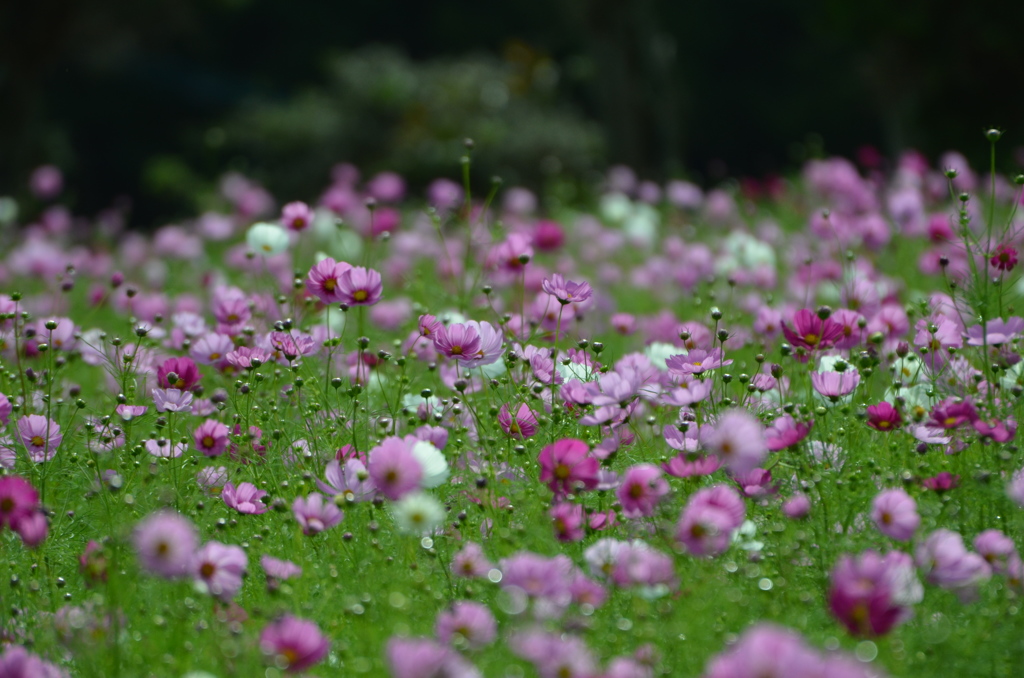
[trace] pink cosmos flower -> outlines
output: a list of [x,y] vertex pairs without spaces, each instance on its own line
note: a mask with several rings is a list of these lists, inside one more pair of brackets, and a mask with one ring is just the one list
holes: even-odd
[[713,556],[724,552],[729,546],[733,532],[742,524],[745,514],[745,507],[738,493],[730,487],[722,485],[698,491],[690,499],[677,524],[676,539],[685,546],[690,553],[697,556]]
[[336,261],[329,257],[315,263],[309,270],[309,275],[306,279],[306,288],[318,299],[327,304],[340,303],[342,299],[342,295],[338,285],[343,275],[352,265],[344,261]]
[[149,453],[155,457],[166,458],[174,458],[181,457],[186,449],[186,445],[182,443],[173,443],[170,440],[163,438],[157,439],[148,439],[144,442],[144,446]]
[[450,676],[454,678],[480,678],[480,673],[453,649],[440,645],[432,639],[426,639],[391,637],[387,644],[386,652],[391,678],[428,678],[444,676]]
[[785,414],[773,422],[765,431],[766,445],[769,451],[779,451],[796,445],[808,436],[814,422],[797,422],[790,414]]
[[260,559],[260,563],[268,579],[268,584],[272,581],[278,582],[302,575],[302,568],[295,564],[289,561],[275,558],[267,554],[263,554]]
[[478,331],[473,327],[467,324],[453,323],[447,327],[442,325],[437,328],[433,336],[433,342],[436,350],[447,357],[464,362],[468,362],[476,360],[481,347],[481,338]]
[[337,290],[341,303],[351,306],[367,306],[375,304],[381,299],[383,288],[380,273],[375,270],[362,267],[350,267],[337,279]]
[[874,551],[868,550],[855,557],[843,556],[831,573],[831,588],[829,594],[829,607],[838,620],[853,633],[862,636],[873,636],[884,635],[911,616],[911,605],[921,600],[923,590],[915,575],[912,561],[909,555],[896,551],[882,556]]
[[1004,320],[1000,318],[994,318],[988,321],[984,327],[977,325],[970,327],[967,331],[967,346],[998,346],[1009,343],[1013,340],[1020,337],[1024,331],[1024,318],[1014,316]]
[[206,419],[194,432],[193,437],[196,449],[205,456],[210,457],[220,456],[227,448],[229,440],[229,428],[221,422],[211,419]]
[[151,389],[155,407],[158,412],[190,412],[193,400],[193,393],[172,388],[170,389]]
[[900,426],[902,422],[902,418],[899,411],[888,402],[884,401],[866,408],[866,413],[868,418],[867,425],[872,428],[879,431],[886,432],[894,430]]
[[297,496],[292,505],[293,514],[307,536],[311,536],[337,525],[342,521],[344,514],[333,502],[325,501],[323,495],[316,493],[312,493],[305,498]]
[[242,514],[248,514],[257,515],[265,513],[268,509],[267,505],[260,501],[268,493],[247,482],[242,482],[236,487],[232,482],[226,482],[223,487],[221,495],[226,505]]
[[556,538],[563,542],[574,542],[582,540],[585,535],[584,524],[584,511],[582,506],[566,502],[561,502],[553,505],[548,514],[553,522]]
[[517,633],[509,639],[509,645],[512,652],[532,663],[540,678],[589,678],[598,674],[597,663],[592,652],[582,639],[575,636],[537,630]]
[[696,477],[710,475],[719,469],[721,462],[718,457],[712,456],[691,455],[684,452],[679,454],[662,464],[663,471],[674,477],[681,478]]
[[[824,660],[807,645],[801,636],[791,630],[765,623],[761,623],[746,630],[737,643],[724,652],[712,657],[702,678],[749,678],[764,676],[792,678],[810,678],[834,674],[824,673]],[[866,674],[852,674],[857,678],[866,678]]]
[[627,470],[616,492],[616,496],[621,504],[623,515],[628,518],[644,517],[653,515],[655,507],[670,490],[668,483],[662,476],[662,470],[652,464],[644,463],[633,466]]
[[960,534],[946,529],[938,529],[931,533],[926,540],[918,545],[915,554],[916,563],[926,575],[929,582],[969,596],[979,582],[986,580],[991,576],[991,570],[985,559],[980,555],[967,551]]
[[1014,503],[1023,508],[1024,508],[1024,467],[1014,473],[1011,478],[1006,487],[1006,494]]
[[39,494],[30,483],[19,476],[0,476],[0,529],[5,526],[13,528],[18,521],[32,512],[38,507]]
[[196,475],[196,479],[197,483],[204,493],[211,494],[220,494],[228,479],[227,467],[221,466],[219,467],[207,467],[199,471]]
[[973,427],[979,433],[979,438],[985,441],[993,441],[999,443],[1008,442],[1014,438],[1016,430],[1015,422],[1010,419],[1003,421],[995,419],[988,421],[979,418],[972,422]]
[[542,291],[554,297],[563,305],[583,302],[591,298],[592,294],[592,290],[589,284],[585,282],[577,283],[566,279],[558,273],[554,273],[550,278],[545,279],[542,283]]
[[823,372],[811,372],[811,380],[813,388],[820,394],[835,402],[853,392],[860,382],[860,374],[855,369],[842,372],[829,371]]
[[440,613],[437,617],[435,624],[435,636],[443,643],[450,643],[458,636],[465,641],[466,645],[471,649],[479,649],[487,646],[495,640],[497,633],[497,623],[489,608],[482,604],[472,601],[457,601],[447,610]]
[[590,455],[589,445],[579,439],[563,439],[543,448],[538,458],[541,467],[540,480],[548,485],[557,498],[563,497],[567,494],[581,490],[594,489],[598,483],[599,460]]
[[306,204],[300,201],[286,203],[282,209],[281,220],[284,227],[290,231],[299,232],[303,231],[312,223],[314,216],[312,209]]
[[498,414],[498,422],[505,434],[513,438],[520,439],[529,438],[536,434],[538,423],[534,414],[527,404],[523,403],[515,407],[514,414],[510,411],[508,403],[504,403]]
[[876,496],[872,503],[871,517],[879,531],[893,539],[900,541],[909,541],[920,524],[921,519],[916,509],[916,502],[904,490],[897,488],[883,491]]
[[705,371],[715,369],[732,364],[732,360],[724,360],[722,349],[717,347],[708,351],[701,349],[695,349],[684,355],[675,355],[668,358],[666,364],[671,374],[682,376],[703,374]]
[[479,578],[485,576],[493,568],[493,564],[486,558],[480,545],[474,542],[467,542],[460,551],[453,556],[451,567],[452,573],[457,576],[469,578]]
[[13,407],[6,395],[0,393],[0,426],[5,426],[8,424],[11,415],[13,411]]
[[984,531],[975,537],[973,544],[978,554],[982,556],[989,565],[993,572],[999,574],[1006,574],[1010,558],[1017,553],[1015,542],[1001,531],[994,529]]
[[7,678],[68,678],[68,673],[54,664],[45,661],[39,657],[30,653],[23,646],[11,644],[5,646],[4,650],[0,655],[0,676]]
[[1010,271],[1018,264],[1018,251],[1014,246],[1008,243],[1002,243],[996,249],[990,259],[991,266],[1001,271]]
[[149,515],[137,524],[133,534],[133,540],[138,558],[142,567],[150,572],[169,579],[183,576],[188,573],[197,545],[197,537],[195,529],[191,521],[173,511],[161,511]]
[[928,424],[939,428],[948,430],[957,428],[967,423],[972,423],[979,418],[976,410],[970,401],[962,401],[952,398],[948,398],[935,405],[930,414]]
[[370,477],[374,485],[384,496],[393,501],[399,500],[407,494],[418,489],[423,478],[423,469],[406,442],[401,438],[392,436],[382,440],[380,444],[370,451],[368,469]]
[[272,357],[271,353],[263,348],[255,347],[238,347],[224,356],[228,364],[239,369],[249,370],[258,368],[259,366],[268,362]]
[[216,541],[209,541],[196,552],[191,569],[196,582],[204,584],[210,593],[224,602],[233,598],[241,588],[243,583],[243,576],[248,564],[247,554],[240,546],[226,545]]
[[318,479],[317,484],[322,491],[334,497],[342,496],[346,502],[371,501],[378,492],[363,462],[359,459],[350,458],[345,460],[344,465],[336,459],[329,462],[325,469],[325,482]]
[[145,414],[148,410],[147,406],[122,404],[117,406],[116,411],[123,421],[127,422],[132,420]]
[[20,438],[32,460],[38,463],[51,460],[55,455],[63,439],[59,425],[55,422],[40,415],[27,415],[20,418],[17,422],[17,426]]
[[266,655],[274,658],[274,663],[290,673],[302,672],[323,660],[327,656],[330,646],[330,641],[321,632],[319,628],[314,622],[288,615],[267,625],[260,634],[260,649]]
[[805,494],[797,493],[783,503],[782,508],[783,512],[788,518],[795,519],[803,519],[809,515],[811,507],[809,498]]
[[701,440],[707,450],[713,453],[735,474],[744,474],[760,466],[766,457],[768,451],[765,440],[764,429],[757,419],[744,410],[734,409],[723,414],[711,429],[701,428]]

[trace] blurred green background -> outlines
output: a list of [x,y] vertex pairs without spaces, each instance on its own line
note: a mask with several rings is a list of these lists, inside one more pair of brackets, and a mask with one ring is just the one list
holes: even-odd
[[226,170],[253,176],[281,199],[314,199],[339,161],[353,162],[367,173],[390,169],[404,174],[416,190],[437,176],[457,176],[463,136],[477,140],[473,171],[480,183],[497,173],[508,182],[538,187],[553,176],[584,179],[614,163],[627,163],[648,179],[685,176],[710,185],[725,176],[759,176],[791,170],[810,154],[853,154],[867,144],[889,155],[911,146],[934,158],[953,147],[979,162],[988,151],[980,132],[991,125],[1007,129],[1007,146],[1023,143],[1024,89],[1018,87],[1024,4],[938,0],[864,0],[687,2],[660,0],[520,0],[514,3],[302,0],[11,0],[0,6],[0,194],[23,195],[31,168],[49,162],[65,171],[69,202],[81,213],[92,214],[123,196],[132,196],[132,223],[142,227],[192,213]]

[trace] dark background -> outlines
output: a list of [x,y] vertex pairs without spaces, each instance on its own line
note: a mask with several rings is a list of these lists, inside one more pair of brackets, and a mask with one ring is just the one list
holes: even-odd
[[393,168],[419,187],[440,174],[457,178],[462,137],[477,139],[473,173],[480,182],[496,172],[509,181],[539,187],[554,178],[583,178],[614,163],[626,163],[651,180],[683,175],[709,185],[726,176],[757,176],[794,170],[809,154],[851,155],[868,144],[888,155],[914,147],[932,159],[954,147],[979,164],[989,151],[980,131],[993,125],[1008,130],[1000,164],[1015,170],[1013,147],[1024,142],[1021,31],[1024,3],[959,3],[948,0],[862,0],[686,2],[670,0],[521,0],[516,2],[276,0],[4,0],[0,5],[0,194],[25,195],[30,168],[52,162],[65,171],[69,202],[81,213],[94,213],[124,194],[132,197],[132,223],[143,227],[192,213],[208,202],[222,173],[234,168],[262,182],[281,199],[316,199],[336,161],[352,161],[368,172]]

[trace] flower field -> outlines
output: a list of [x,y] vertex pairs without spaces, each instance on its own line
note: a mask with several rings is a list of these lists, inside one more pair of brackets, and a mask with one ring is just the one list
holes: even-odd
[[1024,466],[1015,437],[1024,385],[1019,251],[1024,243],[1021,178],[995,173],[998,133],[990,132],[992,167],[978,172],[955,152],[933,162],[913,153],[865,168],[838,157],[811,161],[790,181],[728,183],[707,191],[683,180],[658,185],[617,166],[588,194],[546,200],[496,180],[482,195],[470,192],[471,149],[463,160],[464,180],[439,179],[418,195],[395,173],[367,176],[342,164],[314,197],[274,196],[244,176],[228,175],[212,210],[148,234],[132,231],[123,211],[83,217],[62,206],[63,176],[52,166],[34,172],[31,201],[0,198],[0,554],[0,678],[47,676],[321,676],[614,678],[715,677],[1016,676],[1024,666],[1020,610],[1024,593]]

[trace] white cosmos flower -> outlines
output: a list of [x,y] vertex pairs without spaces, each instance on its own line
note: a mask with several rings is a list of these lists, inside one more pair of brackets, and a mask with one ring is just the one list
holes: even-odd
[[413,445],[411,452],[424,471],[421,482],[421,487],[428,489],[438,487],[448,479],[450,472],[447,462],[442,452],[429,441],[419,441]]
[[676,355],[688,356],[688,351],[684,348],[665,342],[653,342],[645,348],[645,354],[651,364],[661,371],[667,371],[667,366],[666,362],[669,357]]
[[440,502],[430,495],[422,492],[418,492],[409,494],[392,504],[392,512],[397,526],[403,533],[420,535],[430,533],[440,526],[444,520],[446,513],[444,508]]
[[250,249],[258,255],[267,257],[282,253],[287,250],[289,243],[289,237],[286,231],[278,225],[267,223],[257,223],[250,227],[247,233],[246,240]]

